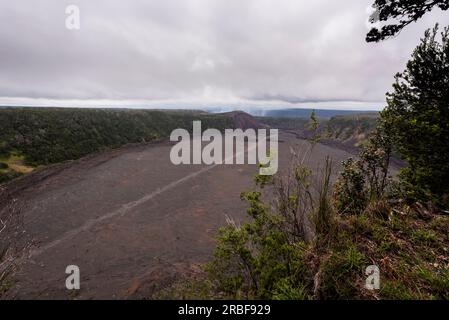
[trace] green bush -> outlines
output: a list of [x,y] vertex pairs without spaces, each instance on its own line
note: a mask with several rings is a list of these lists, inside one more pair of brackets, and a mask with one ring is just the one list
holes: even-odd
[[214,259],[206,268],[217,289],[227,296],[235,298],[258,298],[271,299],[283,297],[288,297],[292,298],[303,297],[302,293],[296,289],[305,285],[301,281],[308,270],[302,262],[304,244],[300,241],[292,243],[284,229],[284,221],[281,216],[270,213],[266,206],[261,202],[259,192],[242,193],[242,198],[249,202],[248,214],[253,218],[252,222],[239,226],[231,224],[221,229],[218,239],[218,245],[214,255]]
[[368,197],[365,188],[365,177],[363,170],[362,162],[359,160],[354,160],[352,157],[342,162],[343,170],[340,174],[339,178],[334,186],[334,201],[337,211],[341,214],[354,214],[362,212],[366,206]]

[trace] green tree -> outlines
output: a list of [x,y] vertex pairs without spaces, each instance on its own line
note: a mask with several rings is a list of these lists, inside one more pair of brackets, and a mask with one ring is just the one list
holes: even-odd
[[449,206],[449,80],[449,27],[439,34],[438,25],[432,30],[427,30],[423,39],[414,52],[404,72],[397,74],[393,92],[387,94],[387,101],[388,105],[381,114],[383,125],[397,150],[407,162],[408,166],[401,171],[401,178],[405,182],[411,198],[415,200],[433,201],[438,205]]
[[377,42],[393,36],[397,34],[405,27],[418,20],[428,12],[437,7],[442,10],[449,10],[449,1],[445,0],[375,0],[373,7],[377,10],[370,19],[372,23],[380,21],[396,20],[396,23],[388,24],[379,29],[373,27],[367,35],[366,40],[369,42]]

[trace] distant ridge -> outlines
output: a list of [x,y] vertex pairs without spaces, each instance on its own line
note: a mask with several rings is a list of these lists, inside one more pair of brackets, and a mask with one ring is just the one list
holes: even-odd
[[[301,109],[290,109],[268,110],[255,110],[249,113],[255,116],[273,117],[280,118],[309,118],[313,110],[314,109]],[[344,116],[368,113],[377,113],[374,111],[350,110],[339,110],[319,109],[315,109],[315,113],[317,117],[322,118],[331,118],[337,116]]]
[[[322,118],[329,119],[336,116],[345,116],[361,114],[377,114],[379,111],[369,110],[353,110],[331,109],[315,109],[298,108],[270,109],[266,109],[251,107],[243,107],[238,111],[233,112],[245,112],[253,116],[258,117],[286,118],[310,118],[310,115],[314,109],[317,116],[317,117]],[[229,113],[226,108],[211,107],[202,109],[211,113]]]
[[268,126],[259,122],[258,120],[251,115],[245,112],[241,111],[235,111],[231,112],[225,113],[222,114],[228,116],[231,118],[235,128],[246,130],[247,129],[258,129],[267,128]]

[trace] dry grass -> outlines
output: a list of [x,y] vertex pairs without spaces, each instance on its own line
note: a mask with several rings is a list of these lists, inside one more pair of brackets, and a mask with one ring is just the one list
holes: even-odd
[[8,157],[10,158],[0,160],[0,162],[7,164],[9,168],[17,172],[24,174],[32,172],[35,168],[30,166],[25,165],[24,161],[24,157],[16,154],[12,154]]

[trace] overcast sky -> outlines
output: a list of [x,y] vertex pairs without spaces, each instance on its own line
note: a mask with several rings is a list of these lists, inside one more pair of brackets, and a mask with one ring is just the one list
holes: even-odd
[[[250,105],[293,107],[301,106],[367,109],[380,108],[385,104],[385,92],[390,90],[394,74],[404,69],[405,64],[424,31],[437,21],[449,25],[449,14],[436,10],[417,23],[410,26],[396,38],[377,44],[368,44],[364,41],[368,28],[368,10],[373,0],[148,0],[91,0],[81,1],[43,0],[0,0],[0,105],[100,105],[159,106]],[[81,30],[68,30],[65,26],[65,7],[70,4],[78,5],[81,12]]]

